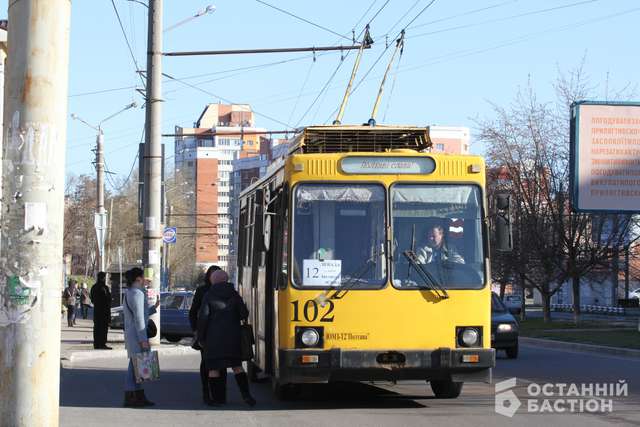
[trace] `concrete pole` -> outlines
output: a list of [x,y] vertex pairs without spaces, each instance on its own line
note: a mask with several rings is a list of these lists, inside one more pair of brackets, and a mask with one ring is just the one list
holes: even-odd
[[[161,120],[162,42],[162,0],[149,0],[148,17],[148,29],[146,107],[146,125],[144,155],[144,191],[143,218],[144,222],[143,237],[143,262],[145,269],[145,275],[150,281],[149,296],[153,299],[159,297],[160,287],[160,255],[162,241],[161,218],[161,173],[162,169]],[[158,328],[158,334],[150,340],[152,344],[160,345],[160,309],[151,317]]]
[[96,221],[98,249],[98,265],[99,271],[104,272],[105,270],[105,252],[104,237],[106,221],[104,202],[104,169],[105,165],[104,160],[104,136],[102,130],[99,129],[96,141],[96,198],[96,212],[97,216]]
[[8,13],[10,21],[5,113],[4,118],[6,140],[3,149],[3,214],[0,234],[3,250],[0,260],[0,424],[13,427],[30,426],[59,426],[60,330],[60,314],[63,273],[63,233],[68,64],[70,13],[71,0],[19,0],[9,2]]

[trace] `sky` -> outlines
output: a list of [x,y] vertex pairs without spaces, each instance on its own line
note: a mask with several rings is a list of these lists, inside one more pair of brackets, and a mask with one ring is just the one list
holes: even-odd
[[[358,36],[369,21],[374,44],[364,55],[356,82],[367,75],[354,92],[342,123],[360,124],[368,121],[383,73],[393,52],[393,39],[406,27],[404,54],[393,64],[376,121],[382,124],[469,126],[472,130],[472,151],[482,154],[482,145],[474,138],[475,118],[492,118],[492,103],[506,106],[529,79],[541,100],[553,101],[552,83],[560,70],[569,71],[586,58],[585,70],[594,85],[596,98],[605,99],[608,91],[637,83],[640,55],[638,51],[640,2],[628,0],[438,0],[417,16],[433,0],[325,0],[317,2],[286,0],[264,0],[279,11],[258,0],[164,0],[164,28],[172,27],[209,5],[215,5],[215,12],[190,20],[164,33],[163,52],[257,48],[351,45],[352,31]],[[312,54],[303,53],[221,56],[163,57],[163,72],[182,80],[163,82],[163,133],[172,133],[175,126],[191,127],[207,104],[228,101],[250,104],[256,114],[256,125],[273,131],[331,122],[341,101],[356,55],[337,52]],[[125,180],[134,166],[144,124],[143,98],[135,89],[143,86],[135,68],[144,69],[146,65],[146,0],[72,0],[68,111],[95,125],[135,100],[139,107],[125,111],[103,124],[106,159],[113,187]],[[72,118],[68,119],[66,175],[94,174],[92,149],[95,143],[95,131]],[[173,154],[173,139],[164,138],[169,160]],[[131,48],[130,53],[114,9],[114,3]],[[0,0],[1,9],[7,11],[7,0]],[[385,50],[386,40],[392,46]]]

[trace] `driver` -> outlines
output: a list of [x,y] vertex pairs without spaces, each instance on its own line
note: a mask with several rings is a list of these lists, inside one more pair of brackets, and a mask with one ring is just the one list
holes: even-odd
[[420,264],[441,263],[448,261],[449,262],[460,264],[464,264],[465,262],[461,255],[454,249],[447,246],[444,237],[444,228],[440,225],[432,226],[427,233],[427,242],[425,246],[416,250],[416,256]]

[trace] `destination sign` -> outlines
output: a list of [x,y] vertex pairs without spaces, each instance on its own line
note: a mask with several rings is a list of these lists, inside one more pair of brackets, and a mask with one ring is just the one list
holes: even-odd
[[397,156],[389,157],[367,156],[353,156],[342,159],[341,166],[343,172],[349,174],[431,174],[435,169],[435,161],[429,157],[403,157]]

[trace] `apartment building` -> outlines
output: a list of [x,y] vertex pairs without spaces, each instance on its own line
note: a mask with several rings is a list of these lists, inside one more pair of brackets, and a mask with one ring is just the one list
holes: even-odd
[[187,204],[188,214],[183,214],[182,222],[191,233],[195,241],[195,264],[204,269],[213,263],[225,269],[233,265],[230,261],[231,231],[231,210],[233,188],[232,179],[233,164],[235,160],[259,155],[260,139],[266,130],[254,126],[254,115],[249,105],[208,104],[192,128],[175,127],[175,174],[185,181],[194,193],[191,204]]
[[437,126],[429,126],[429,134],[433,144],[431,151],[452,154],[470,154],[470,132],[469,128],[465,127]]

